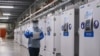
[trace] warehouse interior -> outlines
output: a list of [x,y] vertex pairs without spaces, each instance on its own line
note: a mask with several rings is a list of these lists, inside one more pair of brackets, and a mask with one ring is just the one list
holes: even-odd
[[[0,56],[36,56],[30,54],[29,44],[31,37],[33,41],[34,40],[38,40],[35,38],[39,38],[39,44],[40,44],[38,56],[100,56],[100,35],[100,14],[100,0],[0,0]],[[36,33],[34,29],[36,26],[34,22],[36,20],[38,20],[38,25],[37,27],[41,30],[40,33]],[[41,33],[43,33],[43,35],[41,38]],[[36,46],[38,44],[37,42]]]

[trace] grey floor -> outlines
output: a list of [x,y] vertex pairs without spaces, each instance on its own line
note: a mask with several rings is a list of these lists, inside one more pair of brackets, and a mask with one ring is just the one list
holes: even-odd
[[0,40],[0,56],[29,56],[27,48],[24,47],[19,45],[19,44],[16,43],[12,40],[3,40],[5,41]]

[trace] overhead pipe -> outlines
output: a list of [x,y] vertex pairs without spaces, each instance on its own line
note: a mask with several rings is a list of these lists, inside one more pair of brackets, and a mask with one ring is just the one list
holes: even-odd
[[42,11],[50,6],[51,6],[56,2],[58,1],[56,0],[53,1],[44,7],[32,14],[28,17],[27,17],[23,20],[18,23],[21,23],[33,16],[36,16],[34,15]]
[[[63,2],[58,5],[57,5],[50,9],[36,16],[32,19],[31,20],[33,20],[40,17],[49,13],[52,11],[56,10],[57,9],[66,4],[70,2],[72,0],[68,0],[68,1]],[[26,21],[29,22],[30,20]]]
[[54,7],[38,15],[34,17],[34,19],[38,18],[51,12],[52,11],[56,10],[57,9],[66,4],[70,2],[72,0],[68,0],[68,1],[63,2],[58,5],[57,5]]

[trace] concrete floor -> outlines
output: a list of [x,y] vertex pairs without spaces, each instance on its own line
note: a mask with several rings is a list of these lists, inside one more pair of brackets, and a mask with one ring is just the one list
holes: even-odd
[[0,56],[29,56],[27,48],[24,47],[19,45],[19,44],[16,43],[12,40],[3,40],[5,41],[0,40]]

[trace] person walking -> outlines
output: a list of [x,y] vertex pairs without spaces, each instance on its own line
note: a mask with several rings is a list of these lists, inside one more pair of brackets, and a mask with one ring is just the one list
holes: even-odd
[[34,20],[32,21],[33,25],[33,33],[32,34],[34,35],[30,35],[33,37],[29,37],[28,40],[28,45],[29,55],[32,56],[39,56],[40,48],[40,40],[44,38],[44,35],[41,29],[39,29],[38,24],[38,20]]

